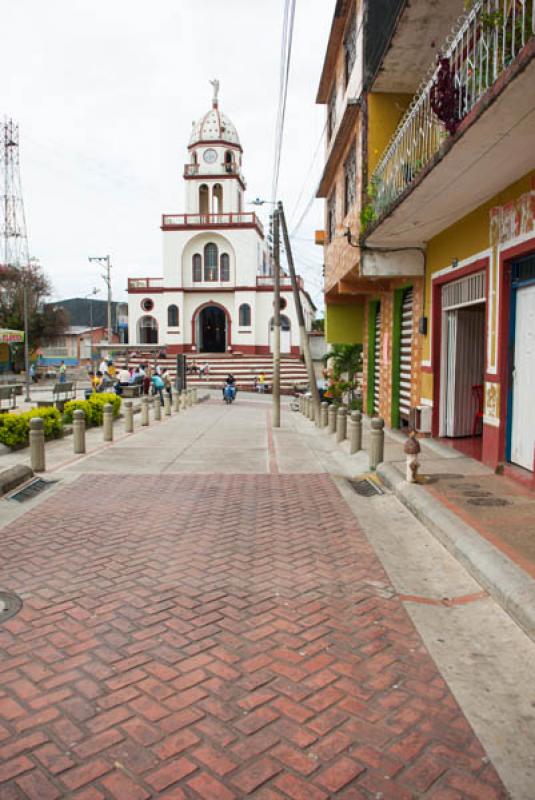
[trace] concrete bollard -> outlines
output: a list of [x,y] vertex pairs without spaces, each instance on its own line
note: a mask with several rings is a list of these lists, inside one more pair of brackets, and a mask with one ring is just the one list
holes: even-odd
[[149,426],[150,422],[149,409],[149,399],[146,395],[141,398],[141,426]]
[[171,416],[171,398],[167,391],[164,394],[164,412],[165,416]]
[[198,403],[198,393],[197,388],[193,388],[192,391],[192,404],[194,404],[194,405]]
[[132,433],[134,430],[133,405],[132,400],[126,400],[123,404],[124,411],[125,433]]
[[350,447],[349,451],[351,455],[360,451],[362,447],[362,415],[360,411],[353,411],[350,416],[348,424]]
[[329,405],[327,401],[322,401],[320,409],[320,423],[319,428],[326,428],[328,423],[328,411]]
[[159,395],[155,395],[153,398],[154,420],[157,421],[161,421],[161,401]]
[[336,442],[339,443],[343,442],[347,437],[347,411],[344,407],[340,407],[337,412],[336,425]]
[[369,464],[370,470],[375,470],[380,463],[384,460],[384,421],[381,417],[371,419],[370,441],[369,450]]
[[29,429],[29,434],[31,469],[35,472],[43,472],[46,470],[45,457],[45,449],[44,426],[43,419],[39,417],[30,418]]
[[315,418],[315,408],[313,398],[309,398],[309,420],[313,422],[314,422]]
[[182,410],[186,410],[187,406],[187,397],[186,390],[182,390],[180,397],[181,408]]
[[190,389],[186,391],[186,397],[187,405],[188,407],[192,407],[193,403],[193,391],[194,390]]
[[113,407],[110,403],[106,403],[103,408],[103,438],[105,442],[109,442],[113,441]]
[[304,398],[303,394],[299,394],[299,399],[298,397],[299,403],[299,412],[302,413],[303,413],[304,409]]
[[303,398],[303,415],[307,418],[308,418],[309,412],[309,406],[308,408],[309,398],[305,396]]
[[173,409],[177,414],[180,410],[181,406],[180,399],[180,392],[176,391],[173,397]]
[[85,423],[85,413],[80,409],[76,409],[73,413],[73,436],[74,454],[84,454],[86,450]]
[[332,403],[328,409],[328,424],[327,429],[329,434],[334,434],[336,431],[337,409]]

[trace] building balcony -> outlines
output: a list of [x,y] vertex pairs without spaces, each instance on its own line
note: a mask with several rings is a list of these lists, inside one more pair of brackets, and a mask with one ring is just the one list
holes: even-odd
[[193,164],[189,163],[184,165],[183,177],[187,179],[199,177],[205,177],[209,179],[219,179],[236,178],[241,184],[243,189],[246,190],[246,183],[236,164],[226,164],[222,174],[219,173],[219,165],[211,168],[207,165]]
[[468,213],[532,168],[532,133],[535,123],[535,0],[479,0],[440,52],[438,62],[415,96],[371,178],[368,214],[371,219],[366,238],[368,244],[421,244]]
[[263,238],[264,232],[263,226],[260,220],[254,212],[240,212],[238,213],[204,214],[191,214],[163,215],[161,229],[164,230],[180,230],[214,228],[255,228]]
[[142,291],[161,290],[163,286],[163,277],[148,277],[144,278],[128,278],[128,292],[133,291]]

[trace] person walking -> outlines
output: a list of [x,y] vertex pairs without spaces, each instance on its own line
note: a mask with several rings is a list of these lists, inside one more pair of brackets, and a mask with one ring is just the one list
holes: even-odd
[[166,368],[162,373],[161,377],[164,383],[164,388],[168,395],[170,403],[172,403],[172,380],[170,374]]
[[59,382],[61,383],[65,383],[66,381],[66,369],[65,362],[62,360],[60,364],[59,371]]
[[160,398],[160,402],[163,407],[164,404],[163,391],[165,384],[162,378],[158,373],[154,373],[151,380],[154,394],[158,394]]

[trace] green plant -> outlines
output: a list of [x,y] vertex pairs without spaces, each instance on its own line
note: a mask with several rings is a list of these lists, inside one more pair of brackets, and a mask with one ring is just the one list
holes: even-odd
[[16,414],[12,413],[7,413],[0,416],[0,442],[9,447],[13,447],[22,446],[28,443],[29,437],[29,427],[30,419],[37,417],[43,418],[43,423],[45,439],[50,439],[62,437],[63,432],[63,425],[60,412],[55,407],[46,407]]
[[103,422],[103,409],[105,404],[110,403],[113,407],[113,415],[116,419],[119,414],[121,403],[121,398],[114,393],[92,393],[87,400],[75,400],[65,403],[63,420],[68,423],[72,423],[73,419],[73,412],[78,409],[84,411],[86,426],[100,426]]
[[370,202],[363,207],[360,214],[360,219],[361,233],[365,231],[377,218],[377,215],[373,204]]
[[[363,349],[361,344],[333,344],[331,350],[322,358],[325,364],[331,361],[334,381],[330,384],[334,387],[333,397],[341,396],[345,392],[349,391],[349,402],[353,402],[353,393],[355,388],[356,374],[362,370],[362,351]],[[340,380],[343,375],[347,375],[347,381]]]

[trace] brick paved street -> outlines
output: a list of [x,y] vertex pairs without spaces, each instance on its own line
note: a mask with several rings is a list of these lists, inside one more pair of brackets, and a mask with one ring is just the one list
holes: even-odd
[[330,476],[267,474],[84,474],[64,486],[4,528],[0,585],[24,596],[23,610],[0,628],[0,800],[53,800],[57,798],[139,800],[147,798],[225,800],[232,798],[386,800],[493,800],[507,795],[479,742],[429,654],[376,555]]

